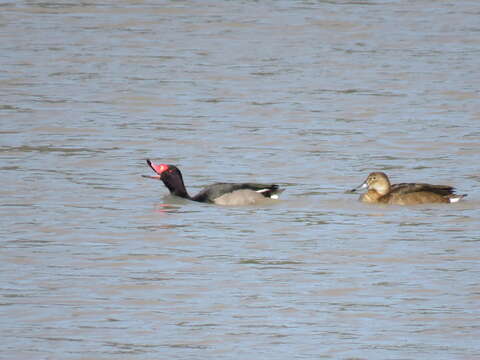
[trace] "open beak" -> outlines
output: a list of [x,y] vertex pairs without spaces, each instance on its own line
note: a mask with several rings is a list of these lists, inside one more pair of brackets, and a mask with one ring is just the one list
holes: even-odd
[[156,165],[152,163],[149,159],[146,159],[146,161],[149,166],[157,175],[142,175],[142,177],[156,179],[158,180],[161,179],[161,173],[166,169],[165,165]]

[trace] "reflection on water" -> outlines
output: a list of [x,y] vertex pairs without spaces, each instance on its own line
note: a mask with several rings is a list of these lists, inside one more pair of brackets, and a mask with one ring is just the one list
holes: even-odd
[[[471,2],[356,2],[340,1],[318,2],[216,2],[200,6],[192,1],[155,3],[124,0],[117,3],[31,2],[2,4],[0,92],[1,239],[1,358],[12,359],[78,359],[237,358],[416,359],[480,358],[478,309],[479,235],[478,157],[480,141],[478,91],[478,12]],[[276,182],[286,189],[279,201],[267,206],[219,207],[171,197],[161,182],[140,177],[148,172],[145,157],[179,165],[191,194],[214,182]],[[344,192],[360,184],[372,170],[386,171],[394,182],[424,182],[455,185],[468,199],[453,205],[374,206],[357,202],[358,195]]]

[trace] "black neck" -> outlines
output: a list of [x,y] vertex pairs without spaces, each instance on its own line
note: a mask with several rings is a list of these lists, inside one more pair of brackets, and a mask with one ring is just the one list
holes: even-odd
[[181,173],[178,171],[170,174],[164,178],[162,179],[165,185],[169,190],[171,194],[177,196],[188,199],[192,199],[191,198],[186,189],[183,180]]
[[171,189],[169,189],[172,195],[173,195],[188,199],[191,199],[190,195],[189,195],[184,186],[182,188],[178,188],[173,190]]

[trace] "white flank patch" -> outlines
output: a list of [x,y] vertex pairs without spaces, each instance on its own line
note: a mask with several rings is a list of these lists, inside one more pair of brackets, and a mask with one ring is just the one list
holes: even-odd
[[261,193],[271,190],[269,189],[260,189],[262,190],[258,190],[255,192]]
[[270,196],[271,199],[275,199],[275,200],[279,198],[279,196],[275,194],[274,194]]
[[455,203],[460,201],[461,197],[456,197],[458,198],[452,198],[448,199],[450,200],[450,203]]

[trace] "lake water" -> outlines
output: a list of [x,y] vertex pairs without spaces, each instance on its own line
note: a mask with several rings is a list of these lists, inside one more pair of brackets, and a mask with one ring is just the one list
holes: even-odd
[[[124,1],[84,2],[61,0],[56,2],[16,1],[0,3],[0,170],[2,185],[0,192],[0,359],[234,359],[480,359],[480,192],[480,90],[480,8],[477,1],[190,1]],[[276,182],[286,189],[281,200],[271,206],[219,207],[171,197],[161,182],[140,177],[151,172],[144,159],[179,165],[191,195],[212,182]],[[463,203],[409,207],[364,205],[345,191],[358,185],[374,170],[386,171],[394,182],[415,181],[455,185],[460,193],[469,194]]]

